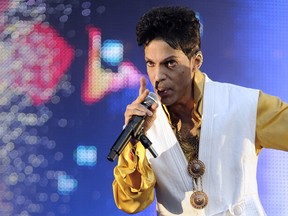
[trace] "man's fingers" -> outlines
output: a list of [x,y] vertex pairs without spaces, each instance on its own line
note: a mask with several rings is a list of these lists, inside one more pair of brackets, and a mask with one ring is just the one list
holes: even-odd
[[124,114],[125,118],[125,125],[127,125],[130,120],[132,116],[145,116],[149,117],[153,116],[154,111],[155,112],[157,105],[156,103],[152,105],[151,110],[148,109],[143,105],[142,104],[146,97],[148,96],[149,92],[149,91],[146,86],[146,80],[144,76],[140,78],[139,96],[135,99],[137,100],[134,101],[126,107],[126,110]]
[[130,116],[136,115],[141,116],[147,115],[149,116],[153,115],[153,112],[148,109],[144,106],[140,104],[132,104],[127,106],[125,114],[127,117]]
[[153,112],[147,109],[147,108],[140,104],[131,104],[127,106],[125,114],[124,113],[125,119],[125,125],[127,125],[127,124],[131,118],[131,117],[135,115],[138,116],[146,116],[144,115],[152,116],[153,114]]
[[157,110],[155,109],[159,106],[158,105],[157,103],[153,103],[151,107],[151,109],[153,112]]
[[139,96],[143,94],[146,89],[146,80],[144,76],[143,75],[140,79],[140,85],[139,92]]
[[131,103],[133,104],[142,103],[148,95],[149,94],[149,90],[147,89],[145,89],[137,98],[134,102]]

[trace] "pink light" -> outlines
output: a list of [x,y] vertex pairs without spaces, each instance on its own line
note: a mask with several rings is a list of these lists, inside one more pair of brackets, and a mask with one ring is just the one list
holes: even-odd
[[85,74],[85,78],[84,82],[82,86],[82,100],[88,104],[92,104],[99,101],[109,94],[120,90],[126,88],[133,87],[138,85],[141,74],[141,72],[136,68],[132,62],[124,62],[120,63],[117,73],[115,73],[103,68],[101,64],[101,33],[100,29],[93,27],[89,27],[87,28],[89,35],[89,47],[88,60]]
[[63,74],[66,72],[70,65],[74,55],[74,51],[71,47],[51,26],[42,24],[36,24],[28,34],[18,38],[14,41],[12,41],[15,48],[13,51],[11,58],[14,64],[19,64],[21,68],[11,68],[12,80],[10,80],[13,86],[21,92],[30,96],[34,105],[36,106],[49,101],[55,92],[57,86]]

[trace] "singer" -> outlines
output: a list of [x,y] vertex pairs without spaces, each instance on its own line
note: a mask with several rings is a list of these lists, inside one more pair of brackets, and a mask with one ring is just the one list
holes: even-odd
[[125,114],[125,124],[127,125],[133,116],[146,116],[144,124],[144,131],[159,157],[154,158],[143,146],[140,142],[134,142],[130,140],[118,158],[118,163],[114,170],[115,179],[113,183],[113,189],[115,202],[118,208],[128,213],[134,213],[144,210],[154,199],[154,192],[156,192],[157,206],[157,215],[208,216],[236,215],[259,216],[266,215],[258,196],[256,176],[258,155],[262,148],[271,148],[288,151],[288,104],[283,102],[279,98],[266,94],[259,90],[212,81],[208,76],[200,71],[203,59],[200,40],[200,24],[193,11],[188,8],[174,6],[154,8],[143,15],[137,25],[136,31],[138,45],[144,46],[145,59],[149,78],[159,99],[159,104],[154,103],[149,109],[141,104],[148,95],[145,78],[140,79],[139,97],[127,107]]

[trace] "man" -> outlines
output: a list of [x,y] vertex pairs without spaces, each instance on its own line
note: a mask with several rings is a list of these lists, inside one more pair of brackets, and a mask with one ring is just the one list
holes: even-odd
[[137,39],[139,45],[144,45],[145,59],[149,78],[159,99],[159,106],[155,103],[150,110],[141,105],[147,96],[146,82],[143,77],[140,81],[139,97],[127,107],[125,114],[125,124],[127,124],[133,115],[143,116],[147,115],[144,130],[159,155],[156,159],[138,142],[130,142],[119,157],[118,163],[114,171],[115,180],[113,184],[114,197],[117,207],[128,213],[139,212],[146,208],[154,199],[154,187],[156,191],[158,215],[265,215],[258,196],[256,176],[257,156],[263,147],[288,151],[288,106],[277,98],[256,90],[228,84],[213,82],[199,70],[203,60],[200,43],[199,22],[192,10],[180,7],[162,7],[150,10],[139,20],[137,27]]

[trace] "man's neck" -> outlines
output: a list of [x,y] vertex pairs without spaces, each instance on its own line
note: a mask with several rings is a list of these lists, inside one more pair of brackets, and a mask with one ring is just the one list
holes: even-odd
[[167,107],[168,111],[169,112],[172,119],[170,120],[174,121],[178,121],[181,120],[182,122],[186,120],[187,122],[187,120],[192,118],[192,113],[194,106],[194,100],[192,99],[188,101],[184,104],[177,104]]

